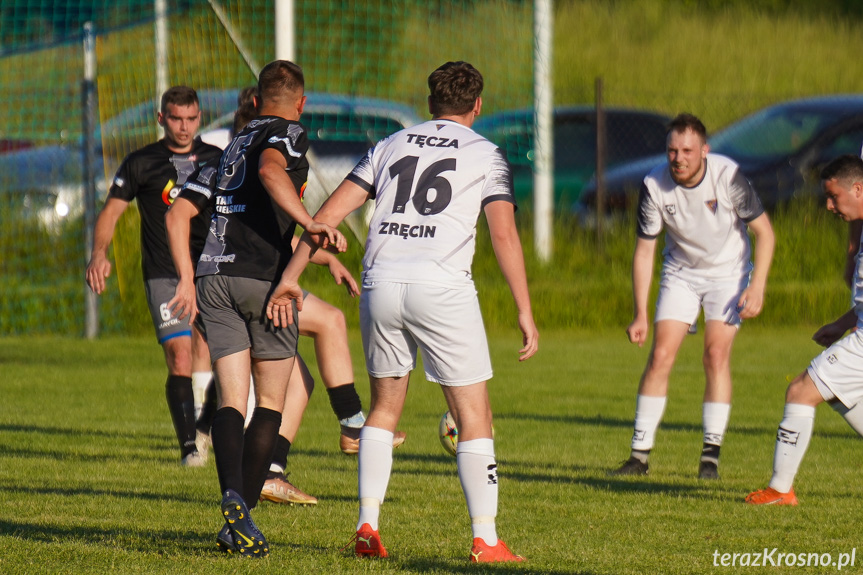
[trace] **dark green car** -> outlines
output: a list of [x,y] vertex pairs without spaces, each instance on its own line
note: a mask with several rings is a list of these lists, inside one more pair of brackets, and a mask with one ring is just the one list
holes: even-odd
[[[568,211],[577,199],[583,186],[594,175],[596,164],[596,109],[590,106],[556,107],[554,111],[553,166],[555,211]],[[533,202],[533,164],[534,152],[533,141],[534,117],[532,108],[502,112],[477,118],[472,128],[502,148],[513,169],[515,192],[519,205],[529,209]],[[665,152],[666,126],[671,118],[653,112],[619,108],[606,108],[607,154],[605,164],[607,168],[647,156]]]

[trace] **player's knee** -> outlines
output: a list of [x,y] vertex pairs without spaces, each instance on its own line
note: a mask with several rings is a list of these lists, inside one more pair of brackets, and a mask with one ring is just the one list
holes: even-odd
[[793,380],[789,385],[786,392],[786,403],[807,404],[819,403],[822,398],[814,383],[805,371]]
[[671,370],[675,360],[676,354],[668,348],[657,346],[651,351],[651,355],[648,364],[648,372],[667,372]]
[[705,348],[703,356],[703,364],[705,369],[714,371],[725,368],[729,365],[730,355],[730,351],[726,348],[722,346],[709,346]]

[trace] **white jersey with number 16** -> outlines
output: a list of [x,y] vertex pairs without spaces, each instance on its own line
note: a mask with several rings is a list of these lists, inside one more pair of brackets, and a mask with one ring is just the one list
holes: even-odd
[[510,168],[502,153],[495,145],[466,126],[447,120],[432,120],[396,133],[377,143],[346,178],[371,193],[376,202],[366,243],[363,264],[363,282],[423,283],[457,287],[472,284],[471,265],[475,247],[476,225],[481,209],[491,201],[505,201],[515,205]]

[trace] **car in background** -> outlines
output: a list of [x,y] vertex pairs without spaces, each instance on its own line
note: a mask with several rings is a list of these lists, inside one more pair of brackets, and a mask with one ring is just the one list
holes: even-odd
[[[307,209],[313,213],[374,142],[392,133],[419,122],[419,117],[406,105],[384,100],[313,92],[307,94],[307,102],[301,121],[307,128],[310,142],[309,158],[311,167],[305,198]],[[14,202],[30,217],[35,217],[48,231],[59,232],[65,222],[83,215],[83,153],[80,145],[52,145],[32,148],[0,155],[0,194],[10,192],[21,197]],[[124,157],[130,152],[157,139],[162,134],[156,120],[157,101],[153,100],[130,108],[103,123],[97,131],[96,140],[98,147],[96,153],[97,197],[102,200],[108,191],[105,176],[112,177]],[[198,91],[202,114],[201,131],[202,138],[216,138],[232,124],[239,89]],[[353,232],[364,238],[365,230],[361,224],[367,214],[359,213],[348,221]]]
[[[596,171],[596,108],[588,106],[555,107],[553,114],[553,144],[554,208],[567,210],[576,201],[584,185]],[[478,117],[472,128],[500,147],[512,167],[516,197],[520,204],[532,205],[534,146],[534,113],[532,109],[521,109]],[[664,115],[642,110],[619,108],[606,108],[607,151],[606,166],[614,166],[664,151],[667,125],[671,118]]]
[[[81,150],[60,145],[50,145],[29,148],[0,154],[0,204],[6,217],[17,223],[33,222],[49,232],[60,232],[64,223],[83,215],[83,154]],[[106,190],[105,179],[97,175],[97,194]]]
[[[768,209],[799,195],[820,194],[819,171],[830,160],[841,154],[860,154],[863,140],[863,95],[843,95],[803,99],[769,106],[738,121],[709,137],[710,151],[727,156],[736,161]],[[605,175],[606,198],[605,205],[609,212],[621,212],[634,205],[644,176],[654,167],[665,162],[667,158],[662,154],[610,170]],[[595,218],[596,184],[594,179],[585,186],[574,209],[582,222],[588,223]]]

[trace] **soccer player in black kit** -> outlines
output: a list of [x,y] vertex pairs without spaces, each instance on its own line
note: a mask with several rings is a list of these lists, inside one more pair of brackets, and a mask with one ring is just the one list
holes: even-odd
[[[205,166],[195,180],[203,184],[197,188],[198,203],[184,195],[172,209],[171,247],[181,277],[172,301],[176,310],[198,310],[205,327],[219,394],[219,407],[212,424],[213,447],[222,496],[221,508],[225,523],[216,540],[224,550],[251,557],[267,556],[269,549],[265,538],[251,519],[248,506],[257,503],[275,449],[288,382],[297,350],[298,326],[276,327],[265,316],[267,297],[292,256],[291,241],[297,223],[312,234],[325,234],[327,241],[343,251],[346,244],[344,237],[332,227],[314,222],[301,203],[301,194],[308,175],[308,137],[299,119],[305,105],[304,78],[299,65],[279,59],[267,65],[260,73],[256,98],[258,116],[236,135],[222,156],[218,171]],[[215,207],[206,244],[195,269],[180,237],[181,225],[198,216],[215,199]],[[244,426],[249,390],[250,374],[254,374],[256,407],[246,432]],[[215,197],[208,182],[215,177]]]
[[[148,303],[158,340],[163,349],[168,371],[166,397],[181,451],[181,461],[185,466],[198,467],[206,462],[195,446],[195,418],[192,382],[193,337],[195,341],[195,353],[206,356],[206,345],[194,328],[176,318],[166,303],[173,297],[178,278],[167,243],[165,214],[188,177],[204,165],[217,164],[222,152],[219,148],[202,142],[196,136],[200,123],[199,99],[193,88],[175,85],[163,94],[157,119],[164,132],[163,138],[128,155],[122,163],[113,181],[105,204],[96,221],[92,254],[86,270],[86,280],[91,289],[99,295],[104,291],[111,267],[107,252],[118,220],[131,201],[137,199],[141,220],[141,245],[143,276]],[[198,232],[192,234],[190,249],[193,254],[201,254],[208,223],[203,217],[193,222]]]

